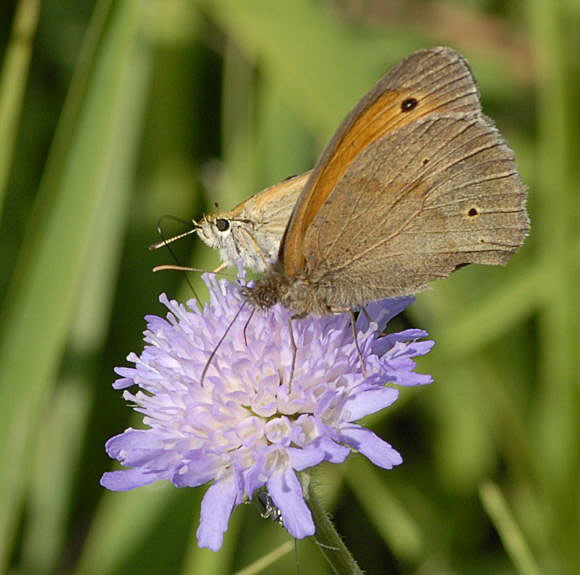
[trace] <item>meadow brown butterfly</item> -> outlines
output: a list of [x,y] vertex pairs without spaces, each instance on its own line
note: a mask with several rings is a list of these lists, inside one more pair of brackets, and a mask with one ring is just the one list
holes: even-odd
[[523,242],[529,228],[525,189],[516,169],[514,155],[491,122],[481,111],[477,88],[467,62],[452,49],[441,47],[415,52],[391,69],[347,116],[320,157],[296,203],[282,239],[277,260],[253,286],[244,289],[245,297],[258,308],[267,308],[279,302],[300,315],[311,313],[322,315],[359,306],[370,301],[422,291],[433,280],[445,277],[461,266],[472,263],[504,265]]

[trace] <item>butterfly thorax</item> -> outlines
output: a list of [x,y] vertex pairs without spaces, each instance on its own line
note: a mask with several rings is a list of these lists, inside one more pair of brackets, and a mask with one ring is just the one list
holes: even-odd
[[282,296],[287,292],[288,286],[283,275],[272,271],[267,273],[256,281],[254,285],[242,288],[242,294],[250,304],[259,309],[269,309],[281,301]]
[[333,313],[333,309],[327,302],[321,290],[314,289],[314,287],[308,279],[299,277],[295,278],[287,276],[278,266],[274,266],[251,287],[243,288],[243,295],[252,305],[260,309],[268,309],[280,303],[300,316],[309,314],[320,315],[326,315]]

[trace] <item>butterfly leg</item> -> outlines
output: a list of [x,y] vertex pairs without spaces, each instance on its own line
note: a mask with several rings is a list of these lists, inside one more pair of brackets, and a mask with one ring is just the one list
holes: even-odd
[[204,380],[212,361],[215,357],[220,345],[224,342],[229,332],[245,307],[245,301],[240,307],[227,327],[223,334],[218,341],[216,345],[208,357],[207,361],[202,371],[200,379],[200,383],[203,387]]
[[290,373],[289,386],[289,391],[291,394],[291,386],[293,379],[295,368],[296,361],[297,349],[292,327],[292,320],[296,318],[293,316],[288,319],[288,327],[290,339],[290,342],[292,350],[292,360]]
[[228,266],[228,263],[226,262],[222,262],[218,267],[214,269],[212,273],[217,274],[219,273]]
[[366,378],[367,374],[366,370],[365,363],[359,344],[357,336],[356,327],[356,319],[354,311],[351,307],[348,311],[349,311],[351,323],[351,328],[354,341],[357,353],[361,366],[361,370],[364,377]]
[[247,329],[252,318],[255,312],[255,308],[254,310],[253,308],[246,322],[245,323],[243,330],[244,341],[246,345],[247,348],[248,346],[247,333]]
[[[353,308],[346,308],[332,307],[330,311],[334,314],[338,314],[348,312],[350,315],[351,324],[351,328],[356,349],[359,359],[361,366],[361,371],[364,377],[367,377],[365,362],[358,341],[356,330],[356,320],[355,313]],[[362,312],[367,313],[363,307]]]

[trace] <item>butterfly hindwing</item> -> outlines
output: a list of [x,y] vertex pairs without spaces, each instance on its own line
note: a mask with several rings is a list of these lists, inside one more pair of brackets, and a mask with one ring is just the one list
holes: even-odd
[[[471,115],[455,114],[428,116],[383,137],[358,156],[335,187],[307,230],[303,245],[306,275],[316,284],[335,291],[339,300],[344,289],[353,287],[361,293],[356,299],[365,301],[420,291],[431,281],[448,275],[459,266],[470,263],[503,264],[522,242],[529,226],[525,208],[525,189],[517,173],[513,153],[486,118],[476,113]],[[333,304],[338,307],[344,304],[336,300]],[[349,306],[357,301],[350,296]]]

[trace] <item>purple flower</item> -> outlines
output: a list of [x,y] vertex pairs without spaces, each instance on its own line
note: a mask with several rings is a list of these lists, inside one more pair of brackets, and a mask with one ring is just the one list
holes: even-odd
[[[279,304],[266,312],[253,310],[244,304],[237,285],[207,275],[204,279],[210,291],[210,301],[201,311],[194,300],[186,307],[162,295],[159,300],[170,310],[166,319],[148,315],[143,354],[130,354],[127,360],[135,364],[135,368],[117,368],[116,390],[138,385],[139,391],[124,391],[124,396],[142,414],[146,429],[129,429],[106,442],[107,453],[130,469],[104,473],[100,483],[111,490],[126,490],[167,478],[177,487],[192,487],[210,483],[201,505],[201,519],[197,534],[199,546],[219,550],[233,507],[253,497],[257,490],[265,488],[274,505],[279,509],[282,524],[296,539],[312,535],[316,530],[297,473],[324,461],[340,464],[353,450],[361,453],[378,466],[389,469],[403,461],[398,452],[371,431],[355,423],[358,419],[387,407],[397,399],[398,391],[384,384],[391,382],[406,386],[431,383],[431,376],[414,373],[414,357],[428,353],[434,342],[418,340],[428,334],[418,329],[382,336],[386,322],[412,302],[410,297],[370,304],[357,320],[357,342],[364,361],[364,370],[353,338],[349,314],[290,320],[291,313]],[[292,346],[290,328],[296,347]]]

